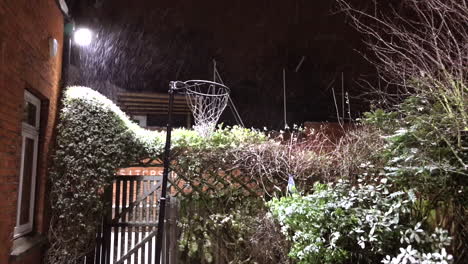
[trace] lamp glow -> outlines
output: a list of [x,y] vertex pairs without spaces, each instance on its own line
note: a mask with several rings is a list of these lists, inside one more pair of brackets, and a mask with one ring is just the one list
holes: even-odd
[[77,30],[76,30],[74,34],[74,40],[77,45],[82,46],[87,46],[91,43],[92,39],[92,31],[86,28],[81,28]]

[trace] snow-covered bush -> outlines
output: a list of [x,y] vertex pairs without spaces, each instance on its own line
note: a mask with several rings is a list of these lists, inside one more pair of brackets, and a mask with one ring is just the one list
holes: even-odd
[[417,213],[421,218],[426,217],[433,227],[441,225],[452,233],[453,243],[449,251],[456,254],[455,263],[465,263],[468,258],[468,230],[465,225],[468,214],[468,123],[468,65],[466,44],[468,40],[468,31],[463,29],[468,28],[468,6],[466,0],[423,0],[379,1],[379,5],[370,5],[365,1],[337,0],[341,10],[347,14],[350,22],[362,35],[368,49],[373,54],[366,54],[377,70],[379,77],[378,84],[368,79],[372,85],[374,104],[384,108],[370,113],[366,119],[380,128],[388,144],[384,155],[388,159],[387,172],[402,188],[412,187],[417,191],[419,199]]
[[[391,111],[377,110],[366,114],[366,122],[372,124],[381,131],[381,136],[385,141],[385,146],[380,154],[386,161],[384,167],[386,175],[402,188],[414,188],[418,195],[417,212],[420,218],[424,218],[434,227],[440,226],[450,231],[454,241],[448,251],[455,255],[455,262],[463,263],[468,253],[468,234],[465,223],[468,216],[468,194],[466,186],[468,185],[468,146],[468,120],[460,113],[447,114],[445,107],[433,98],[416,95],[407,98]],[[464,127],[464,131],[460,130],[460,126]]]
[[403,259],[412,259],[432,261],[438,260],[450,262],[451,256],[446,254],[445,247],[451,243],[446,231],[438,229],[432,233],[424,228],[426,223],[414,222],[411,218],[411,209],[416,197],[412,190],[404,191],[396,191],[390,180],[385,177],[370,183],[361,183],[356,187],[345,181],[340,181],[333,185],[315,183],[313,194],[303,196],[296,194],[278,199],[273,199],[269,204],[273,217],[278,220],[282,228],[282,232],[292,240],[292,247],[289,255],[300,263],[379,263],[406,263]]
[[52,214],[50,238],[51,246],[48,252],[48,263],[68,263],[79,257],[93,247],[92,240],[95,236],[97,224],[104,211],[104,204],[102,198],[103,190],[108,187],[117,168],[127,166],[138,161],[143,158],[157,156],[161,153],[162,145],[162,133],[146,131],[130,121],[128,117],[116,106],[111,101],[100,94],[86,87],[71,87],[66,90],[57,128],[57,134],[56,149],[53,158],[53,166],[50,173],[51,191],[50,195]]

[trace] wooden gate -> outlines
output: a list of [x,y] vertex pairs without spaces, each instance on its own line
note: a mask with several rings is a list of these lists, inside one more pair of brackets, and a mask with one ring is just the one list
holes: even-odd
[[[159,200],[161,192],[162,177],[160,171],[162,167],[153,165],[143,171],[145,175],[130,175],[136,173],[115,176],[111,188],[107,189],[105,195],[108,206],[106,216],[98,230],[95,250],[86,256],[80,263],[87,264],[149,264],[158,263],[155,259],[156,242],[159,208]],[[166,203],[166,221],[163,242],[161,264],[172,264],[177,263],[177,228],[176,221],[178,209],[176,198],[169,197]],[[156,169],[157,173],[153,173]]]
[[158,207],[158,202],[161,186],[162,176],[126,176],[120,175],[115,178],[113,186],[112,197],[112,209],[106,220],[104,225],[103,240],[108,243],[104,246],[106,253],[106,264],[119,264],[123,263],[132,264],[148,264],[157,263],[154,259],[155,245],[155,239],[157,231]]

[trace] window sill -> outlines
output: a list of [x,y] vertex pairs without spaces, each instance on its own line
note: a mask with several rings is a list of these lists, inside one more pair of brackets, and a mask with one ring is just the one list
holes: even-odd
[[12,253],[11,251],[10,258],[12,260],[17,260],[28,254],[31,251],[39,248],[45,244],[47,240],[45,236],[38,234],[34,234],[36,235],[27,235],[13,240]]

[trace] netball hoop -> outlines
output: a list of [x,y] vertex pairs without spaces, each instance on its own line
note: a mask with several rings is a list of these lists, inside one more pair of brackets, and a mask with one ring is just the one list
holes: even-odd
[[163,239],[167,185],[170,161],[171,136],[172,126],[172,113],[173,109],[174,93],[178,92],[185,95],[189,106],[194,117],[195,125],[194,130],[198,132],[201,137],[208,138],[215,131],[217,123],[229,100],[229,88],[225,85],[210,81],[202,80],[190,80],[185,82],[177,81],[170,82],[168,114],[168,120],[166,132],[166,141],[163,161],[164,165],[161,194],[159,205],[159,209],[158,224],[156,242],[156,261],[160,264],[160,259]]
[[193,128],[198,132],[200,136],[207,138],[211,136],[222,113],[226,107],[229,99],[229,88],[224,85],[209,81],[197,80],[185,81],[185,93],[187,100],[187,102],[193,114],[195,124]]

